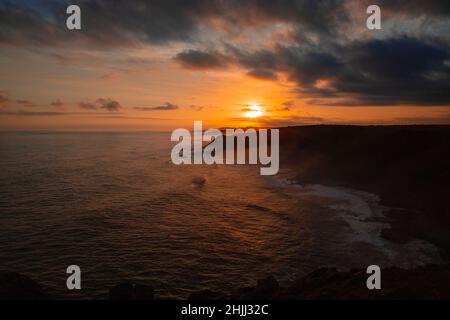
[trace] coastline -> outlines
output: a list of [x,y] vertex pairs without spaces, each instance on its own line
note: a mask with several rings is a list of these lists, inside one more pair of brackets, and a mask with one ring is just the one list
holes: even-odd
[[382,237],[397,243],[404,243],[416,238],[430,242],[439,248],[442,256],[447,262],[450,258],[450,207],[447,200],[450,189],[450,172],[448,164],[450,163],[450,125],[408,126],[359,126],[319,125],[317,126],[289,127],[280,129],[280,166],[293,172],[293,180],[300,185],[319,184],[334,187],[335,186],[365,191],[379,196],[381,205],[390,208],[385,214],[390,225],[382,231]]
[[[313,202],[315,206],[324,207],[316,212],[326,211],[327,216],[318,214],[318,219],[323,219],[324,228],[334,228],[328,232],[341,235],[336,238],[352,251],[362,256],[347,267],[338,264],[329,266],[344,271],[356,267],[362,266],[371,260],[382,267],[395,267],[411,269],[433,264],[444,264],[445,260],[441,257],[439,248],[433,244],[425,240],[417,238],[409,238],[402,241],[396,241],[385,236],[385,231],[392,228],[389,212],[394,209],[382,204],[382,199],[377,195],[365,191],[339,186],[330,186],[318,184],[300,184],[293,179],[295,173],[289,170],[285,170],[276,178],[272,178],[272,185],[291,197],[298,199],[300,203],[304,201]],[[340,224],[334,224],[330,227],[327,226],[329,220],[338,221]],[[370,254],[365,256],[363,252],[369,250]],[[336,229],[335,225],[343,225]]]

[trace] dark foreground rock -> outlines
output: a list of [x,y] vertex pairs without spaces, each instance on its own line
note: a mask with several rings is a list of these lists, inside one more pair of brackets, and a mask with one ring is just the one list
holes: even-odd
[[154,291],[153,287],[145,285],[128,283],[122,283],[117,285],[109,290],[109,299],[114,300],[153,300],[154,296]]
[[255,299],[278,300],[316,300],[320,299],[335,300],[362,300],[385,299],[450,299],[450,265],[430,266],[408,270],[397,268],[389,268],[382,271],[381,290],[368,290],[366,286],[367,275],[364,270],[353,270],[345,272],[340,272],[333,268],[320,268],[282,288],[273,277],[258,281],[257,286],[237,289],[236,292],[226,295],[215,292],[208,296],[204,290],[202,294],[194,293],[188,298],[195,300],[199,299],[206,300],[224,299],[249,300]]
[[307,276],[300,279],[287,288],[276,293],[274,299],[390,299],[450,299],[450,266],[444,265],[442,266],[429,266],[421,268],[412,269],[390,268],[382,270],[381,283],[381,290],[368,290],[366,286],[366,281],[368,276],[364,270],[354,270],[346,272],[339,272],[335,269],[320,269]]
[[24,275],[14,272],[0,272],[0,300],[43,300],[51,298],[45,291],[44,293],[44,288],[36,282],[30,278]]
[[[282,287],[272,275],[260,280],[253,286],[238,288],[231,293],[206,290],[195,292],[189,296],[187,300],[317,300],[322,299],[345,300],[406,299],[446,300],[450,299],[450,265],[429,265],[429,266],[413,269],[387,268],[381,270],[381,290],[367,290],[366,283],[368,276],[364,270],[339,271],[333,268],[321,268]],[[28,277],[12,272],[0,272],[0,300],[34,300],[55,299],[56,297],[49,295],[43,287]],[[127,282],[115,286],[109,290],[109,300],[150,300],[155,298],[153,287],[140,284],[134,284]]]

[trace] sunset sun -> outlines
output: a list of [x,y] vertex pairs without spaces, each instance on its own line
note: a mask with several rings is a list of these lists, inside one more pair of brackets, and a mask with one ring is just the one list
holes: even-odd
[[255,118],[259,117],[263,115],[263,112],[260,106],[256,105],[251,105],[253,106],[249,106],[247,111],[245,111],[244,116],[250,118]]

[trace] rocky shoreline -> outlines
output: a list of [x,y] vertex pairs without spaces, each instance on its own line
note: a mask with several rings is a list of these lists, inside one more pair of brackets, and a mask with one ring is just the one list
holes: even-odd
[[362,126],[318,125],[280,128],[280,167],[291,169],[295,174],[295,181],[301,184],[318,184],[345,187],[361,190],[378,195],[383,205],[392,208],[387,214],[390,221],[390,227],[381,233],[385,239],[401,243],[414,239],[421,239],[436,245],[444,258],[450,259],[450,206],[448,202],[450,191],[450,173],[449,169],[450,157],[450,125],[408,126]]
[[[273,276],[258,280],[255,286],[237,288],[232,292],[217,292],[206,290],[191,293],[186,300],[318,300],[322,299],[331,300],[414,299],[450,300],[450,265],[430,265],[413,269],[402,269],[394,267],[382,270],[382,290],[368,290],[366,286],[366,280],[368,276],[364,270],[339,271],[333,268],[320,268],[300,278],[285,286],[281,286]],[[53,296],[47,292],[45,288],[30,278],[14,272],[0,272],[0,300],[39,300],[66,299],[66,297]],[[154,289],[151,285],[135,284],[128,282],[123,282],[109,289],[109,300],[148,300],[159,299]]]

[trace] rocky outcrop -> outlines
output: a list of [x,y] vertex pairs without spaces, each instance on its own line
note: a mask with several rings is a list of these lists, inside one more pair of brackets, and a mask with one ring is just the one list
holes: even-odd
[[[414,269],[387,268],[382,270],[381,290],[367,290],[366,281],[368,276],[364,270],[339,271],[334,268],[321,268],[282,287],[273,276],[257,281],[255,286],[239,288],[230,293],[205,290],[191,293],[187,300],[317,300],[321,299],[334,300],[362,300],[385,299],[429,299],[433,300],[450,299],[450,265],[432,265]],[[2,272],[0,276],[0,300],[18,300],[22,299],[31,300],[54,299],[55,297],[50,296],[43,287],[28,277],[12,272]],[[154,289],[150,286],[126,282],[117,285],[109,290],[109,300],[154,300]]]
[[0,300],[43,300],[51,298],[45,291],[44,293],[44,288],[36,282],[30,278],[24,275],[14,272],[0,272]]
[[298,280],[286,288],[281,289],[272,296],[276,299],[370,299],[450,299],[450,269],[448,265],[441,266],[429,266],[421,268],[412,269],[388,268],[382,270],[381,290],[368,290],[366,286],[366,281],[368,276],[364,270],[353,270],[345,272],[340,272],[335,269],[327,268],[319,269],[304,277]]
[[346,187],[369,192],[380,196],[383,205],[393,208],[402,208],[402,210],[389,210],[388,215],[392,221],[390,229],[383,232],[383,236],[390,240],[403,242],[413,238],[425,240],[434,244],[440,248],[442,255],[450,257],[450,207],[447,200],[450,193],[450,172],[449,168],[450,158],[450,125],[426,126],[356,126],[321,125],[280,128],[280,163],[282,168],[289,168],[295,172],[296,181],[301,184],[319,184]]
[[257,281],[256,286],[241,288],[230,294],[226,295],[215,292],[209,294],[204,290],[202,294],[194,293],[188,298],[195,300],[213,300],[217,299],[248,300],[316,300],[324,299],[329,300],[362,300],[385,299],[450,299],[450,266],[430,266],[409,270],[397,268],[390,268],[382,270],[382,290],[368,290],[366,286],[367,275],[364,270],[339,271],[334,268],[320,268],[284,287],[280,286],[273,276]]
[[117,285],[109,290],[109,299],[114,300],[154,300],[154,291],[153,287],[145,285],[139,284],[134,284],[128,282],[122,283]]

